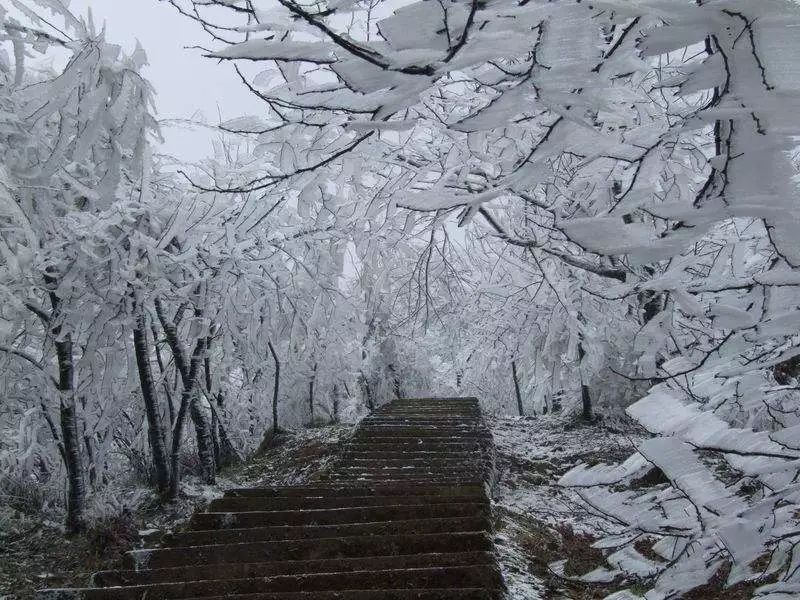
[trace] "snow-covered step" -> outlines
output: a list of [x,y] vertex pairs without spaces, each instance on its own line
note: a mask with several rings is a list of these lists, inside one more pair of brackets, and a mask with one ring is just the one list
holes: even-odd
[[377,521],[470,516],[488,514],[489,504],[486,498],[476,497],[469,502],[451,502],[436,504],[399,504],[364,507],[351,507],[330,509],[275,511],[217,512],[204,512],[193,515],[190,524],[191,528],[202,530],[218,528],[232,528],[301,525],[326,525],[371,522]]
[[[279,561],[255,563],[239,563],[219,565],[196,565],[148,570],[104,571],[96,573],[93,577],[93,586],[98,587],[122,586],[184,581],[238,579],[310,573],[338,573],[364,570],[364,558],[338,558],[301,561]],[[494,565],[494,557],[490,552],[424,553],[394,556],[376,556],[369,559],[371,568],[377,570],[484,565]]]
[[83,600],[140,600],[201,598],[275,592],[293,592],[301,586],[308,591],[318,590],[323,591],[348,590],[441,588],[446,586],[500,588],[501,578],[494,565],[478,565],[405,569],[371,570],[367,559],[364,570],[338,573],[321,573],[236,579],[154,583],[143,585],[76,590],[70,597],[54,590],[44,596],[54,599],[73,598]]
[[186,530],[167,534],[158,548],[133,551],[126,556],[126,569],[96,573],[91,588],[41,591],[40,598],[87,600],[179,599],[302,600],[500,600],[505,589],[492,553],[490,505],[484,484],[489,470],[492,442],[475,399],[424,399],[394,401],[367,417],[343,447],[338,459],[310,485],[231,490],[192,517]]

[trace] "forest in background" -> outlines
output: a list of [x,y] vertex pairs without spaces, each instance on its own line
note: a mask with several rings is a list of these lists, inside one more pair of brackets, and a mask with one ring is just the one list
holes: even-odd
[[619,530],[602,542],[615,550],[614,573],[647,583],[648,599],[675,597],[708,581],[726,565],[728,583],[767,578],[757,597],[779,600],[800,592],[800,309],[800,205],[798,193],[800,117],[800,4],[786,0],[514,0],[319,0],[164,0],[197,25],[198,47],[218,69],[235,69],[243,87],[263,102],[264,112],[214,124],[220,135],[208,159],[185,165],[159,153],[159,125],[150,84],[141,75],[146,50],[125,54],[89,17],[73,15],[64,0],[14,0],[0,11],[0,464],[6,491],[30,485],[45,490],[73,533],[111,504],[121,486],[150,486],[165,500],[179,496],[183,471],[211,484],[220,469],[254,453],[267,432],[341,420],[352,421],[394,396],[476,395],[489,413],[531,415],[562,410],[585,420],[633,418],[651,434],[624,463],[578,467],[560,481]]

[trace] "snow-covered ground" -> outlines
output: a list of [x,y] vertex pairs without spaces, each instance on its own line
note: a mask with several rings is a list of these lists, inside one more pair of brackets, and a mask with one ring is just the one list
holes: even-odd
[[495,476],[492,493],[496,517],[495,531],[498,555],[509,590],[509,600],[533,600],[602,598],[616,589],[611,585],[590,585],[570,581],[555,574],[550,566],[565,560],[563,568],[567,574],[583,574],[603,564],[602,552],[590,547],[593,540],[609,530],[609,524],[588,511],[574,492],[557,485],[558,478],[578,463],[616,463],[627,457],[640,437],[640,432],[626,431],[626,426],[585,425],[574,419],[559,414],[538,417],[488,418],[487,423],[492,431],[496,445]]

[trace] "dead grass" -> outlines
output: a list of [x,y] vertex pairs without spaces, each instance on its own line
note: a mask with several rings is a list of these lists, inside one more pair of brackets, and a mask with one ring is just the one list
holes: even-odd
[[777,577],[773,576],[766,578],[762,578],[751,581],[741,582],[725,589],[724,585],[729,575],[731,568],[731,564],[725,564],[719,569],[707,584],[696,588],[692,590],[682,597],[686,600],[751,600],[757,588],[775,581]]
[[[534,518],[525,517],[515,514],[506,513],[503,517],[507,530],[515,544],[523,550],[529,562],[531,573],[540,579],[544,585],[544,600],[569,598],[575,600],[599,600],[612,593],[628,587],[615,584],[595,584],[573,581],[568,577],[581,575],[605,564],[604,556],[601,550],[590,547],[595,540],[591,535],[574,531],[570,525],[551,526]],[[550,570],[549,564],[566,559],[565,572],[567,578],[558,576]]]
[[34,597],[34,590],[49,587],[65,587],[86,585],[92,573],[96,571],[119,566],[122,554],[138,541],[138,535],[129,515],[122,515],[93,524],[87,532],[79,536],[65,537],[59,527],[52,523],[38,523],[23,537],[12,540],[0,540],[0,598],[27,600]]

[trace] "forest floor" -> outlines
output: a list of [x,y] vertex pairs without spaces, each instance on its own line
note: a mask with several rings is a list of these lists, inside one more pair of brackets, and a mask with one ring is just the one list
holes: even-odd
[[121,482],[104,495],[109,501],[107,506],[97,509],[98,517],[90,518],[87,533],[65,538],[60,518],[35,510],[42,503],[33,498],[4,498],[0,508],[0,600],[20,600],[32,598],[35,590],[47,587],[85,586],[91,574],[99,570],[119,568],[124,553],[129,550],[153,544],[163,532],[180,528],[194,511],[202,508],[229,488],[303,484],[334,459],[343,437],[350,433],[353,425],[341,425],[306,429],[282,433],[263,451],[239,466],[221,471],[214,486],[204,485],[192,476],[185,477],[181,496],[175,503],[160,504],[153,493],[139,484]]
[[[566,560],[563,571],[569,575],[583,573],[603,564],[603,553],[590,547],[593,540],[609,529],[609,524],[586,510],[573,492],[557,486],[560,476],[578,463],[617,462],[626,459],[641,435],[602,423],[586,425],[562,414],[536,417],[486,418],[496,444],[496,475],[491,494],[494,504],[497,552],[509,590],[509,600],[594,600],[620,589],[611,584],[588,584],[571,581],[552,572],[550,565]],[[111,510],[105,509],[106,516],[93,519],[89,530],[83,535],[65,538],[60,520],[43,518],[43,513],[25,509],[24,502],[16,502],[16,508],[0,504],[0,600],[19,600],[31,598],[35,589],[84,585],[94,571],[117,568],[125,551],[153,544],[164,531],[179,529],[191,514],[231,487],[303,484],[335,458],[343,438],[352,431],[352,425],[299,430],[282,434],[269,448],[239,466],[222,471],[215,486],[204,485],[191,475],[185,478],[182,495],[176,503],[159,505],[151,491],[121,481]]]
[[[497,553],[509,591],[509,600],[596,600],[629,586],[610,584],[594,584],[572,581],[568,576],[586,573],[605,564],[602,551],[591,548],[592,542],[612,528],[608,522],[587,511],[574,492],[556,485],[559,478],[578,463],[617,463],[627,458],[642,435],[632,425],[595,423],[589,425],[563,414],[536,417],[487,418],[487,424],[492,430],[496,447],[496,474],[492,492],[494,506]],[[550,567],[563,561],[563,577],[556,575]]]

